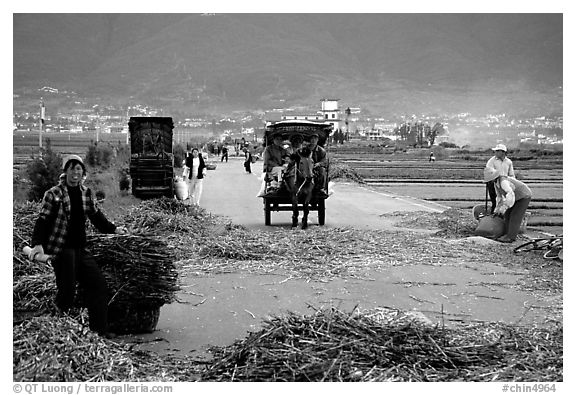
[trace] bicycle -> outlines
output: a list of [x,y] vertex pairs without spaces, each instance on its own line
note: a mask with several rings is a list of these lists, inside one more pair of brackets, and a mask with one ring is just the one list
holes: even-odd
[[556,235],[546,238],[539,238],[533,239],[529,241],[514,248],[514,253],[538,250],[547,250],[544,254],[544,259],[558,259],[563,260],[563,235]]

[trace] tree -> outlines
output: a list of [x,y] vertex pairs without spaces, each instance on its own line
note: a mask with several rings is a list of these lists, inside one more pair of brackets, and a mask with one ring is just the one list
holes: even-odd
[[428,131],[427,138],[430,144],[430,146],[434,145],[435,140],[438,135],[445,133],[445,130],[443,124],[436,122],[432,128]]
[[59,154],[52,150],[50,139],[46,139],[46,149],[43,149],[40,157],[35,158],[30,162],[27,165],[26,173],[32,184],[31,188],[28,192],[28,199],[32,201],[40,201],[43,197],[46,191],[58,183],[60,174],[62,173],[62,159]]

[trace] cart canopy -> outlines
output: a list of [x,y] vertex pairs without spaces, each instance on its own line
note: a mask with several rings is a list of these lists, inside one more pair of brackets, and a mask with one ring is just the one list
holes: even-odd
[[264,145],[272,144],[273,136],[280,133],[284,140],[288,140],[295,135],[300,135],[304,141],[308,141],[313,134],[318,134],[319,139],[318,144],[323,147],[332,130],[332,126],[329,122],[324,122],[304,120],[286,120],[274,122],[266,126],[264,138]]

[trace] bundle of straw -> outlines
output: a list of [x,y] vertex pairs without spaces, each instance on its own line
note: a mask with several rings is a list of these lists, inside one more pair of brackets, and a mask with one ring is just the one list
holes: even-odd
[[112,295],[112,303],[136,305],[147,307],[156,308],[175,300],[175,293],[179,288],[177,281],[178,274],[174,265],[174,254],[165,242],[156,238],[131,235],[90,235],[88,239],[88,249],[93,255],[100,266]]
[[[383,324],[365,314],[345,313],[332,309],[318,311],[310,316],[300,316],[290,313],[282,317],[274,317],[265,321],[263,329],[227,347],[212,347],[215,359],[202,376],[202,380],[211,381],[490,381],[498,379],[508,381],[562,381],[562,328],[533,330],[504,325],[470,326],[450,330],[406,320],[393,321]],[[540,347],[535,345],[536,337]]]

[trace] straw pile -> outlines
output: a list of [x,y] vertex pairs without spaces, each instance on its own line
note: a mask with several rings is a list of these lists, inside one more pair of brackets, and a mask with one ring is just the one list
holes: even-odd
[[299,316],[292,313],[265,321],[263,329],[228,347],[212,347],[216,359],[202,375],[202,380],[215,381],[400,381],[562,381],[562,344],[563,332],[561,327],[548,330],[523,329],[504,325],[476,325],[447,330],[404,320],[392,320],[382,323],[366,314],[347,314],[334,309],[315,312],[313,316]]
[[358,173],[355,169],[344,163],[334,159],[330,161],[328,178],[331,180],[338,180],[351,181],[360,183],[364,183],[363,178]]
[[459,237],[473,236],[478,223],[472,216],[469,210],[451,208],[439,213],[434,213],[425,211],[405,212],[397,212],[382,214],[381,217],[390,217],[398,219],[394,226],[406,228],[438,230],[435,235],[448,238]]
[[172,356],[159,357],[151,352],[133,351],[129,345],[123,345],[103,339],[89,330],[71,317],[54,317],[44,316],[31,319],[13,328],[13,381],[51,382],[56,381],[106,381],[111,382],[134,381],[192,381],[196,379],[200,370],[198,363],[188,358],[176,358]]
[[175,301],[175,294],[179,288],[177,281],[178,274],[174,264],[175,258],[171,248],[163,241],[156,238],[130,235],[90,235],[88,239],[88,249],[96,259],[106,280],[111,296],[109,311],[109,318],[111,330],[118,333],[136,333],[153,331],[158,320],[160,306]]
[[22,204],[15,204],[13,210],[13,311],[15,320],[19,319],[20,315],[32,312],[48,312],[54,310],[52,301],[56,293],[55,278],[51,266],[44,263],[30,262],[22,251],[22,247],[30,241],[35,223],[39,210],[39,204],[26,202]]
[[173,263],[174,259],[172,251],[165,242],[151,237],[128,235],[90,235],[88,239],[88,248],[96,259],[107,281],[108,286],[113,296],[112,301],[116,303],[135,303],[146,306],[157,307],[174,301],[174,294],[178,291],[177,278],[178,274]]
[[192,206],[186,206],[183,202],[163,197],[156,199],[143,200],[139,205],[129,208],[120,220],[121,223],[130,228],[132,233],[146,233],[159,235],[196,233],[203,230],[207,224],[214,222],[206,211],[200,207]]
[[464,255],[467,262],[474,263],[506,261],[513,265],[526,263],[526,256],[514,255],[508,245],[499,244],[489,249],[482,245],[467,243],[447,243],[445,238],[405,232],[392,232],[385,230],[368,231],[359,229],[314,227],[304,232],[279,229],[274,232],[260,232],[241,229],[231,229],[224,233],[206,236],[201,244],[183,249],[183,259],[178,262],[184,274],[212,274],[243,271],[258,273],[270,273],[285,274],[290,277],[308,280],[325,280],[337,277],[365,278],[372,271],[399,265],[430,265],[437,266],[461,263]]

